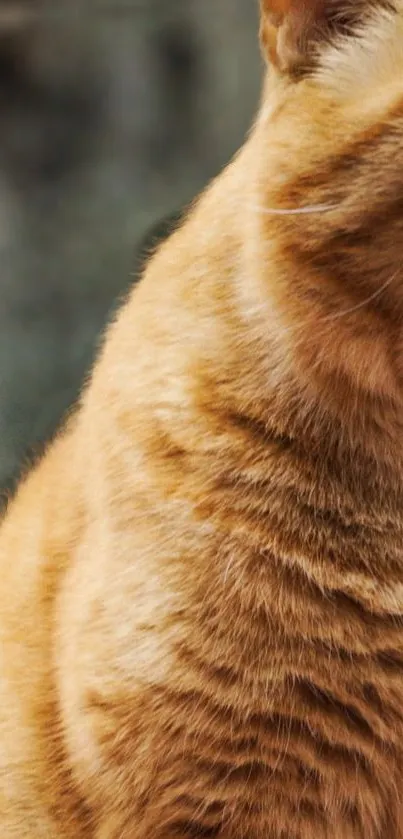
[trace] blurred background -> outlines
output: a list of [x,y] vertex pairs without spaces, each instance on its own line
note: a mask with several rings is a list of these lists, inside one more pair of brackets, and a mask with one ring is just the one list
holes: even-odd
[[20,471],[54,431],[78,393],[93,358],[102,329],[127,288],[137,280],[147,251],[166,234],[186,205],[223,166],[241,144],[257,108],[262,70],[257,39],[257,0],[0,0],[0,491],[11,490]]

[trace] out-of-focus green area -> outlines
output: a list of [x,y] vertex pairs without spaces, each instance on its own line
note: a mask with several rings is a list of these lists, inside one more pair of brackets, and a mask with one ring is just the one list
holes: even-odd
[[0,0],[0,487],[11,486],[22,465],[53,431],[76,396],[93,358],[99,335],[114,305],[137,276],[143,250],[170,226],[162,221],[183,208],[239,147],[256,111],[262,70],[257,39],[257,0],[50,0]]

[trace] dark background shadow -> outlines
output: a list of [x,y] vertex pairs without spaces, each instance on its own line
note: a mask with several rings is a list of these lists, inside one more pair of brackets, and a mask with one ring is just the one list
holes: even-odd
[[240,146],[256,109],[261,74],[255,0],[106,0],[52,0],[52,4],[31,0],[0,2],[0,488],[12,486],[22,466],[52,433],[78,393],[85,374],[91,364],[100,333],[118,299],[138,276],[146,255],[169,232],[184,207]]

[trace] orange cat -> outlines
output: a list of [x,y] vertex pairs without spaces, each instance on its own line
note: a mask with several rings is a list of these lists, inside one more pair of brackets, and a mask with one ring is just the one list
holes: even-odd
[[371,3],[341,0],[262,0],[262,41],[272,60],[259,117],[244,149],[189,214],[188,219],[151,261],[144,277],[111,329],[80,408],[37,469],[24,481],[2,525],[0,613],[0,839],[335,839],[403,839],[403,1]]

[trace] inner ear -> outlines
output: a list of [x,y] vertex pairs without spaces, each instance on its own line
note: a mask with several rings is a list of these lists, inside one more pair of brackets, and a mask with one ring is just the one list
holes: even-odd
[[261,0],[262,13],[261,24],[261,39],[263,47],[270,61],[279,69],[283,71],[293,71],[306,64],[310,47],[318,34],[318,27],[323,26],[325,22],[325,16],[324,12],[325,0],[270,0]]
[[[337,35],[347,37],[354,29],[358,22],[363,20],[370,11],[377,4],[370,0],[261,0],[261,38],[263,47],[270,61],[282,72],[297,73],[312,66],[318,47],[322,43]],[[378,0],[378,6],[391,6],[390,0]]]

